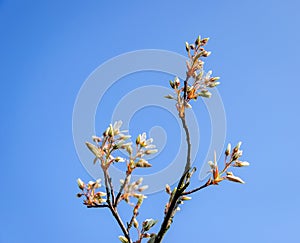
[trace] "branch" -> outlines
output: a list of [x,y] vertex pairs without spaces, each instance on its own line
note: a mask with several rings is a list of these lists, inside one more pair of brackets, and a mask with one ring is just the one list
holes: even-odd
[[110,191],[109,186],[111,179],[108,173],[107,168],[104,168],[103,166],[103,171],[105,179],[105,183],[107,196],[107,201],[108,207],[110,210],[112,214],[116,220],[124,235],[130,243],[132,242],[130,238],[129,232],[127,230],[123,222],[118,213],[117,209],[112,203],[110,200]]
[[130,174],[128,173],[126,173],[126,176],[124,182],[121,186],[119,191],[117,195],[113,206],[116,207],[119,202],[121,195],[125,187],[128,182],[128,179]]
[[212,184],[210,182],[210,179],[207,183],[201,186],[190,191],[184,192],[183,191],[182,195],[188,195],[203,189]]
[[185,185],[185,180],[191,167],[191,147],[190,136],[188,128],[186,123],[185,116],[184,117],[180,117],[182,122],[182,124],[186,134],[186,139],[188,147],[187,152],[187,158],[185,168],[183,173],[179,181],[177,186],[177,190],[171,202],[168,210],[164,218],[164,220],[158,233],[155,239],[155,243],[160,243],[162,240],[165,234],[168,230],[172,222],[172,218],[174,217],[175,210],[177,209],[179,198],[183,195],[184,191],[190,183],[188,181]]
[[182,122],[182,124],[186,134],[186,140],[188,148],[187,151],[187,157],[186,164],[184,172],[185,173],[190,170],[191,166],[191,145],[190,136],[187,124],[186,125],[185,115],[184,117],[180,117],[180,118]]
[[186,100],[187,96],[187,91],[188,81],[190,77],[188,76],[190,75],[187,75],[186,80],[184,82],[184,95],[183,93],[184,98],[184,102],[186,102],[187,98]]
[[98,205],[87,205],[87,208],[101,208],[110,207],[106,204],[102,204]]

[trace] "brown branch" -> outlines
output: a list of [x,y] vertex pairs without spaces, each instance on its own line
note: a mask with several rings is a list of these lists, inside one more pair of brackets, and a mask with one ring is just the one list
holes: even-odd
[[186,136],[186,140],[188,148],[187,151],[187,155],[186,164],[184,172],[185,173],[190,170],[191,166],[191,145],[190,136],[187,124],[186,125],[185,115],[184,117],[180,117],[180,118],[182,122],[183,127],[185,131]]
[[190,77],[189,76],[188,74],[184,82],[184,91],[183,89],[184,93],[183,91],[184,95],[183,93],[184,101],[185,103],[187,99],[187,91],[188,81]]
[[98,205],[87,205],[87,208],[101,208],[110,207],[106,204],[102,204]]
[[119,214],[118,213],[117,209],[113,204],[110,199],[111,192],[110,191],[109,184],[111,180],[111,179],[108,173],[107,168],[102,167],[103,169],[104,176],[105,180],[106,191],[107,195],[107,199],[106,201],[110,210],[112,214],[116,220],[124,235],[130,243],[132,242],[130,238],[129,232],[127,230]]
[[128,173],[126,173],[126,176],[124,182],[121,186],[114,202],[114,205],[112,206],[116,207],[119,202],[120,198],[125,187],[128,182],[128,179],[130,174]]
[[185,190],[189,184],[186,180],[188,173],[191,168],[191,147],[190,136],[188,128],[186,123],[185,116],[184,117],[180,117],[182,122],[182,124],[186,134],[186,139],[188,147],[187,152],[187,158],[185,168],[183,173],[179,181],[177,186],[177,190],[171,202],[168,210],[165,216],[160,229],[155,239],[155,243],[160,243],[162,240],[165,234],[168,230],[171,224],[181,196],[182,196]]
[[181,195],[188,195],[203,189],[212,184],[210,182],[210,179],[207,183],[199,187],[189,191],[181,193],[183,194]]

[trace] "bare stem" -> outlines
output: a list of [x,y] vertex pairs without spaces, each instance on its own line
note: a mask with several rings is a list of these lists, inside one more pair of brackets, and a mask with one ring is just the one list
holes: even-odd
[[186,125],[185,115],[184,117],[180,117],[182,122],[183,127],[185,131],[186,136],[186,140],[188,148],[187,151],[187,155],[186,164],[184,172],[185,174],[189,169],[190,171],[191,165],[191,145],[190,136],[187,124]]
[[120,198],[125,187],[128,182],[129,176],[131,174],[127,173],[126,172],[126,176],[124,182],[121,186],[119,191],[114,202],[114,207],[116,207],[119,202]]
[[184,192],[183,191],[182,195],[188,195],[203,189],[212,184],[208,183],[211,181],[208,181],[207,183],[201,186],[190,191]]
[[187,91],[188,81],[190,77],[188,76],[190,75],[187,75],[186,80],[184,82],[184,95],[183,93],[184,98],[184,102],[186,102],[187,98]]
[[110,198],[112,194],[111,195],[111,190],[110,186],[111,180],[110,176],[109,176],[107,168],[103,168],[103,174],[104,172],[106,191],[107,195],[107,199],[106,201],[109,209],[116,220],[124,235],[130,243],[132,242],[128,231],[125,226],[119,214],[118,213],[117,209],[111,201]]
[[189,183],[185,183],[188,172],[191,168],[191,147],[190,136],[188,128],[186,123],[185,116],[181,117],[180,116],[182,123],[183,127],[185,131],[187,144],[188,147],[187,152],[187,158],[185,168],[183,173],[179,181],[177,186],[177,190],[171,202],[168,210],[165,216],[160,229],[155,239],[155,243],[160,243],[168,230],[171,224],[178,205],[179,200],[182,195],[184,195],[184,191],[187,187]]

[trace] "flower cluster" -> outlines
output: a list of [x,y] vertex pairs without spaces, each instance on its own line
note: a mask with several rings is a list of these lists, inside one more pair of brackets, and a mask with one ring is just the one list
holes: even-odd
[[[83,203],[88,207],[108,208],[111,212],[123,233],[118,239],[123,243],[140,243],[145,239],[150,243],[161,243],[164,236],[172,224],[174,216],[184,202],[191,199],[188,195],[194,193],[212,185],[216,185],[225,180],[240,183],[246,183],[239,177],[234,175],[231,169],[235,167],[240,167],[249,166],[248,162],[240,160],[242,153],[240,141],[232,150],[229,143],[225,152],[224,168],[220,170],[215,153],[214,160],[208,162],[211,175],[207,182],[193,189],[189,189],[192,176],[197,169],[191,166],[191,148],[190,132],[186,121],[185,112],[185,108],[191,108],[190,101],[195,100],[200,96],[206,98],[210,98],[212,94],[208,90],[219,85],[219,77],[212,77],[212,71],[205,72],[203,67],[204,63],[202,59],[207,57],[212,53],[204,49],[209,39],[207,38],[203,39],[199,36],[192,45],[186,42],[185,46],[188,55],[186,77],[182,85],[178,77],[170,81],[170,85],[176,95],[167,95],[166,98],[175,100],[179,116],[182,122],[182,126],[185,132],[187,145],[187,155],[184,170],[177,184],[173,189],[168,185],[166,185],[166,191],[169,197],[165,206],[164,217],[157,233],[149,232],[158,220],[150,219],[146,219],[140,225],[137,218],[143,201],[146,197],[143,192],[148,186],[142,185],[143,178],[131,182],[132,174],[136,168],[147,168],[152,166],[147,159],[147,156],[156,153],[157,151],[152,138],[147,138],[146,133],[139,134],[133,141],[130,141],[131,136],[126,131],[120,130],[122,122],[118,121],[113,124],[110,124],[100,137],[93,136],[93,143],[86,142],[87,147],[95,155],[94,164],[99,163],[103,172],[104,178],[105,192],[97,190],[101,187],[100,180],[85,183],[80,179],[76,180],[80,191],[76,196],[84,198]],[[120,186],[117,191],[109,172],[109,167],[115,163],[123,163],[126,167],[125,179],[120,180]],[[118,212],[119,203],[123,201],[132,208],[132,215],[128,220],[124,221]],[[137,231],[137,240],[133,242],[131,232],[133,228]],[[125,152],[125,156],[119,156],[121,151]]]
[[245,183],[241,178],[234,175],[233,172],[227,170],[232,167],[243,167],[251,165],[248,162],[244,161],[240,161],[239,159],[242,155],[242,150],[240,150],[241,142],[239,142],[233,149],[231,152],[231,144],[229,143],[225,152],[225,159],[224,166],[223,170],[219,171],[219,168],[216,159],[216,155],[215,153],[214,161],[210,161],[208,162],[210,166],[212,176],[207,183],[216,185],[220,182],[224,180],[227,180],[244,184]]
[[[129,231],[133,225],[138,232],[139,242],[144,238],[150,238],[154,235],[147,232],[157,221],[143,221],[141,229],[138,229],[139,225],[137,218],[141,206],[143,201],[146,197],[142,192],[148,188],[148,186],[142,184],[143,178],[138,179],[137,181],[131,182],[131,175],[136,168],[147,168],[153,166],[144,158],[147,156],[155,153],[158,151],[153,143],[153,138],[147,138],[146,133],[139,134],[135,140],[135,145],[129,140],[131,137],[126,130],[120,130],[123,121],[118,121],[113,124],[110,124],[100,137],[96,136],[92,137],[94,143],[86,142],[88,149],[95,155],[94,164],[99,162],[104,174],[106,192],[96,191],[101,186],[99,180],[85,184],[81,179],[77,179],[78,187],[82,191],[76,195],[79,197],[85,196],[83,203],[88,207],[106,207],[110,209],[123,231],[124,235],[119,237],[121,242],[129,242]],[[109,167],[114,163],[120,163],[123,162],[126,164],[126,174],[124,179],[120,180],[120,187],[116,194],[113,186],[112,179],[109,174]],[[124,201],[133,207],[132,216],[126,227],[125,226],[117,212],[117,206],[122,201]],[[124,157],[118,156],[117,152],[121,150],[128,154]]]
[[103,197],[107,195],[105,194],[107,193],[99,191],[97,193],[96,190],[97,189],[101,187],[100,180],[94,181],[96,182],[91,181],[86,184],[79,178],[78,177],[77,182],[78,186],[81,191],[81,192],[77,194],[77,197],[80,197],[85,196],[84,203],[86,205],[89,207],[98,206],[103,204],[107,200]]
[[[183,117],[184,115],[185,108],[191,108],[191,105],[189,103],[190,100],[196,100],[199,96],[207,98],[211,98],[211,94],[208,90],[209,88],[213,88],[220,84],[217,80],[219,80],[219,77],[212,77],[212,71],[205,73],[203,68],[204,64],[202,58],[208,57],[212,53],[205,50],[204,47],[210,38],[206,38],[202,39],[199,35],[194,44],[190,44],[186,42],[186,50],[188,54],[189,60],[186,61],[187,70],[186,75],[186,80],[184,81],[184,85],[180,88],[180,81],[178,77],[175,77],[175,79],[170,81],[170,85],[172,89],[174,89],[176,96],[170,95],[164,96],[167,98],[176,100],[176,107],[179,113],[180,117]],[[188,84],[188,80],[192,77],[193,81],[191,85]]]

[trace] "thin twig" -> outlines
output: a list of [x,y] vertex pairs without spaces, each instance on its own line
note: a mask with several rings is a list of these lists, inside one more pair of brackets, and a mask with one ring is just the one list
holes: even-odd
[[127,173],[126,172],[126,176],[124,182],[121,186],[114,202],[114,207],[116,207],[119,202],[120,198],[125,187],[128,182],[129,176],[131,174]]
[[188,81],[190,77],[189,76],[188,74],[184,82],[184,93],[183,91],[184,102],[186,102],[187,98],[187,91]]
[[125,226],[117,211],[117,209],[110,206],[110,208],[109,206],[110,210],[112,213],[114,217],[118,223],[124,235],[130,243],[132,242],[130,238],[129,232],[127,231]]
[[102,204],[98,205],[87,205],[87,208],[101,208],[110,207],[106,204]]
[[189,191],[181,193],[183,194],[181,195],[188,195],[203,189],[210,185],[211,185],[211,184],[207,182],[207,183],[199,187]]
[[110,195],[109,183],[110,177],[108,173],[107,168],[103,168],[103,170],[105,181],[106,191],[107,195],[107,199],[106,201],[110,210],[112,214],[116,220],[124,235],[127,238],[128,242],[132,242],[130,238],[129,232],[127,230],[121,218],[120,217],[116,208],[113,204],[110,199]]

